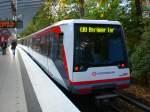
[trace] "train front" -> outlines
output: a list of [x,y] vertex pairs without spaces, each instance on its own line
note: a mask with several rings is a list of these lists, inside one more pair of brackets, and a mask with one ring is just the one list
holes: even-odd
[[127,53],[125,45],[125,40],[123,30],[120,24],[85,24],[81,23],[81,24],[76,23],[75,25],[74,23],[74,46],[73,67],[73,80],[71,83],[72,87],[72,91],[75,93],[80,94],[99,93],[103,91],[110,91],[118,89],[123,89],[128,87],[130,82],[130,74],[128,66],[128,62]]

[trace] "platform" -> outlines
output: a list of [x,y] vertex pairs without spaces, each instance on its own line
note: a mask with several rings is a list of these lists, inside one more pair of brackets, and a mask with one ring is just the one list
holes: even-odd
[[0,112],[79,112],[79,111],[76,107],[54,83],[47,76],[33,60],[24,52],[21,48],[17,47],[16,55],[14,57],[13,55],[10,48],[7,49],[7,54],[3,56],[4,55],[0,55]]
[[25,97],[23,85],[22,80],[20,69],[19,61],[17,55],[15,56],[12,55],[9,48],[8,50],[7,48],[7,54],[3,56],[3,55],[0,54],[0,112],[27,112],[27,107]]

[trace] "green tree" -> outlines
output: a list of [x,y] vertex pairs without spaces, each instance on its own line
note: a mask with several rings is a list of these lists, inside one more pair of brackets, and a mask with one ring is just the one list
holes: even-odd
[[145,85],[150,87],[150,20],[145,19],[144,24],[145,28],[144,26],[144,33],[142,35],[142,40],[139,46],[136,46],[136,50],[135,51],[132,55],[131,57],[132,67],[132,73],[133,77],[134,77],[138,80],[140,80],[144,85],[145,83]]
[[49,13],[49,9],[43,5],[33,18],[31,22],[29,22],[29,23],[25,29],[20,33],[20,36],[23,37],[33,33],[43,28],[48,26],[53,23],[53,19],[54,20],[51,15],[51,13]]
[[134,3],[135,3],[136,13],[137,16],[140,17],[142,16],[142,0],[135,0]]

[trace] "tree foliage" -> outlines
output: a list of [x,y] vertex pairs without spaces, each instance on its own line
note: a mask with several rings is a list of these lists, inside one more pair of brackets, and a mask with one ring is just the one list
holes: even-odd
[[132,65],[132,71],[133,69],[132,73],[135,78],[140,79],[141,79],[142,82],[148,86],[149,85],[150,87],[150,20],[145,20],[144,23],[144,33],[142,35],[142,40],[139,46],[136,46],[136,50],[135,51],[132,55],[131,57]]
[[26,29],[22,32],[20,34],[21,37],[23,37],[33,33],[43,28],[48,26],[54,22],[54,17],[53,19],[52,13],[49,12],[49,8],[45,6],[47,6],[51,5],[46,3],[48,2],[45,2],[45,3],[36,14],[33,18],[31,22],[28,23],[30,24],[28,24]]

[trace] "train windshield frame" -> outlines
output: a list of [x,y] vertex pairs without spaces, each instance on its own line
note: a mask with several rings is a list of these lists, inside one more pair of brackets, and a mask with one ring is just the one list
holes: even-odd
[[[111,66],[113,66],[117,65],[121,63],[128,64],[127,54],[125,44],[125,42],[123,30],[121,25],[100,24],[81,24],[75,23],[74,26],[74,50],[73,65],[74,69],[76,66],[79,68],[78,71],[84,71],[91,67]],[[73,69],[74,72],[77,70]]]

